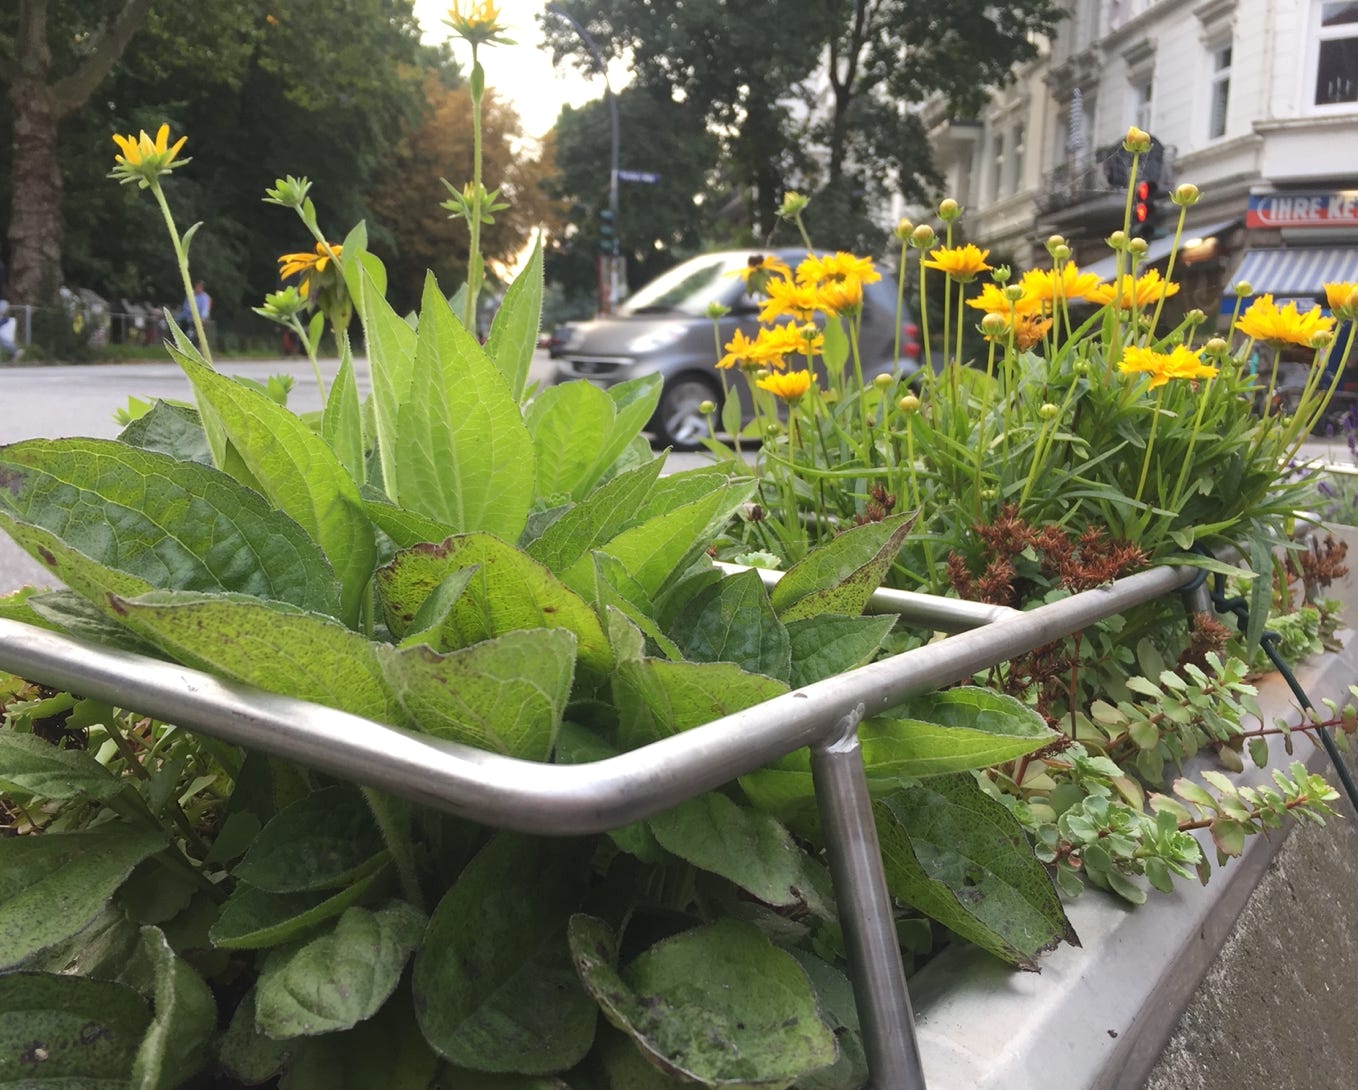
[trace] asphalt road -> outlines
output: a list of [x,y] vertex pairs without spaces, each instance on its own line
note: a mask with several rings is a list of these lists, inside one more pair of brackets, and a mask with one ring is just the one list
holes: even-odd
[[[0,445],[30,438],[58,438],[76,436],[115,438],[121,429],[113,414],[133,396],[146,400],[160,398],[192,402],[190,385],[177,365],[167,362],[93,365],[0,366]],[[221,372],[262,382],[274,374],[289,373],[296,379],[288,404],[299,412],[319,410],[322,402],[309,362],[294,357],[285,359],[219,362]],[[27,584],[51,585],[51,576],[0,532],[0,595]],[[553,368],[544,350],[536,355],[530,370],[530,381],[548,382]],[[674,471],[701,463],[704,455],[671,455],[665,469]],[[366,360],[357,360],[356,377],[361,395],[370,389]],[[332,359],[321,364],[327,388],[338,366]]]

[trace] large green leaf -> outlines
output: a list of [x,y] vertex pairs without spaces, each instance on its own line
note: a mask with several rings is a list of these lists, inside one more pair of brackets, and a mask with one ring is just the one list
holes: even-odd
[[341,584],[340,616],[351,625],[355,624],[377,556],[373,529],[362,507],[357,484],[329,446],[305,422],[267,396],[231,380],[177,352],[175,357],[193,384],[201,404],[210,405],[230,441],[267,498],[309,533],[331,562]]
[[192,461],[209,466],[213,464],[211,451],[198,412],[190,406],[157,399],[148,411],[126,426],[118,436],[118,441],[142,449],[160,452],[180,460]]
[[31,440],[0,449],[0,507],[18,520],[45,529],[98,564],[135,576],[152,586],[169,589],[234,591],[293,603],[304,608],[333,612],[338,607],[338,585],[328,562],[304,529],[254,492],[212,468],[106,439]]
[[803,905],[825,919],[835,915],[827,872],[801,849],[788,831],[772,817],[743,807],[719,792],[709,792],[649,819],[651,830],[662,847],[697,867],[725,877],[768,905],[784,908]]
[[[665,586],[684,571],[707,548],[716,532],[739,506],[753,494],[756,482],[731,479],[718,482],[700,498],[653,517],[622,532],[600,547],[602,551],[616,558],[652,599],[656,598]],[[593,572],[593,562],[586,555],[571,566],[564,579],[572,585],[590,582]]]
[[634,516],[635,511],[656,481],[663,466],[663,459],[653,458],[642,465],[618,475],[567,510],[526,546],[527,553],[555,572],[563,572],[598,544],[616,535]]
[[419,943],[426,921],[423,914],[406,902],[397,900],[375,910],[355,906],[346,910],[329,931],[297,946],[276,949],[266,958],[256,990],[256,1026],[268,1036],[277,1039],[317,1035],[347,1029],[375,1015],[396,988],[408,958]]
[[0,976],[0,1086],[7,1090],[128,1090],[135,1055],[150,1021],[150,1014],[138,993],[121,984],[72,976],[17,973]]
[[541,628],[516,631],[443,655],[424,645],[406,648],[378,647],[378,657],[391,690],[404,707],[411,723],[425,733],[527,760],[545,761],[551,752],[571,690],[574,674],[576,639],[570,630]]
[[304,937],[319,924],[338,916],[351,906],[362,901],[386,873],[389,856],[384,852],[372,859],[351,884],[336,892],[326,891],[278,894],[262,890],[243,882],[239,883],[222,908],[220,915],[209,931],[213,945],[233,949],[260,949],[277,946]]
[[455,533],[454,529],[438,521],[397,506],[387,501],[365,496],[364,500],[365,510],[374,524],[386,534],[398,547],[407,548],[417,544],[442,542]]
[[18,545],[74,591],[103,608],[106,595],[110,593],[133,596],[152,590],[152,585],[142,578],[101,564],[68,545],[51,531],[16,520],[0,505],[0,527]]
[[[963,687],[915,697],[898,708],[917,717],[909,719],[874,717],[861,725],[858,734],[869,784],[877,792],[888,791],[914,779],[980,769],[1007,762],[1050,744],[1057,737],[1036,712],[1007,695],[973,687]],[[742,789],[759,807],[786,819],[815,805],[809,753],[803,748],[741,778]]]
[[47,799],[61,800],[84,797],[106,802],[122,792],[127,785],[85,751],[61,748],[31,734],[20,734],[11,730],[0,730],[0,789],[15,790]]
[[239,1002],[218,1047],[218,1058],[227,1072],[245,1085],[254,1086],[266,1082],[281,1072],[289,1056],[294,1050],[294,1042],[281,1042],[272,1040],[258,1031],[255,1025],[255,992],[253,987]]
[[771,592],[772,605],[785,622],[828,613],[850,615],[860,614],[871,596],[883,582],[915,519],[914,513],[905,513],[849,529],[811,552],[785,574]]
[[619,663],[613,675],[612,690],[619,717],[618,742],[625,749],[633,749],[765,701],[788,691],[787,683],[761,675],[751,674],[729,663],[689,663],[644,658]]
[[368,354],[376,437],[385,491],[394,503],[401,504],[396,473],[397,418],[402,405],[409,399],[413,379],[417,334],[392,308],[386,299],[384,289],[375,277],[381,266],[372,267],[367,261],[343,263],[352,298],[357,300]]
[[[569,721],[563,722],[558,738],[554,761],[561,765],[581,764],[604,760],[618,755],[620,751],[595,730]],[[623,850],[648,863],[658,862],[665,857],[646,821],[638,821],[622,827],[609,830],[606,835]]]
[[400,706],[385,684],[373,643],[329,617],[277,603],[229,595],[204,595],[176,592],[150,592],[134,598],[110,597],[112,608],[124,624],[179,662],[264,689],[304,699],[385,723],[403,723]]
[[321,435],[354,481],[361,485],[365,479],[366,462],[361,405],[356,384],[352,354],[347,336],[343,341],[340,366],[326,399],[321,422]]
[[1024,830],[1003,804],[987,796],[968,774],[936,778],[892,794],[873,805],[889,890],[895,897],[916,907],[970,941],[1017,967],[1036,970],[1036,956],[1063,941],[1079,944],[1048,871],[1034,856]]
[[839,1047],[839,1055],[834,1065],[799,1080],[798,1090],[841,1090],[845,1087],[862,1087],[868,1082],[869,1075],[853,987],[848,977],[833,965],[802,949],[793,947],[788,951],[807,974],[816,994],[818,1010],[822,1018],[832,1029]]
[[540,235],[536,240],[528,261],[514,278],[493,318],[486,346],[488,354],[504,378],[515,401],[521,400],[536,348],[542,307],[543,281],[543,253]]
[[92,830],[36,836],[0,838],[0,972],[23,963],[26,959],[79,933],[96,918],[136,865],[166,845],[162,836],[113,822]]
[[279,1086],[283,1090],[428,1090],[448,1086],[450,1090],[463,1090],[463,1083],[434,1082],[441,1064],[421,1035],[405,989],[399,990],[375,1017],[344,1032],[291,1041],[293,1052],[288,1069]]
[[650,947],[621,970],[617,969],[617,940],[603,921],[580,915],[571,919],[571,945],[579,974],[611,1023],[631,1036],[648,1060],[665,1072],[709,1086],[783,1087],[836,1061],[835,1038],[818,1016],[815,998],[804,970],[786,953],[777,949],[752,925],[730,919],[683,933]]
[[194,970],[176,954],[158,927],[144,927],[141,932],[141,956],[148,960],[152,978],[154,1017],[137,1052],[132,1070],[131,1090],[173,1090],[205,1065],[207,1058],[207,1046],[216,1029],[216,1007],[211,991]]
[[787,623],[791,652],[791,685],[796,688],[849,671],[872,660],[898,619],[893,615],[871,616],[847,616],[832,614],[822,614]]
[[436,909],[415,963],[412,987],[421,1030],[435,1050],[457,1065],[483,1071],[545,1074],[566,1069],[585,1056],[593,1040],[597,1011],[575,977],[566,937],[567,919],[586,893],[589,876],[587,862],[594,841],[559,841],[500,832],[467,866]]
[[585,601],[545,567],[516,548],[484,532],[457,536],[437,545],[418,545],[402,552],[377,573],[377,582],[389,627],[398,637],[405,633],[423,602],[450,574],[474,566],[477,571],[451,609],[442,631],[443,646],[454,649],[523,629],[564,628],[576,634],[580,664],[595,674],[607,673],[613,659],[596,614]]
[[789,681],[791,668],[791,645],[788,631],[773,611],[767,593],[757,572],[750,570],[729,576],[698,591],[680,611],[670,626],[670,633],[688,660],[703,662],[731,662],[750,672]]
[[383,838],[361,793],[349,786],[334,786],[315,791],[279,811],[258,834],[233,872],[238,879],[275,894],[335,889],[345,885],[367,869],[373,857],[383,851]]
[[463,531],[484,530],[509,542],[519,539],[534,495],[534,451],[515,396],[482,347],[454,315],[431,276],[426,280],[409,398],[397,409],[393,475],[396,490],[390,497],[404,507]]
[[559,496],[581,501],[595,483],[606,465],[600,465],[602,444],[612,431],[615,419],[615,405],[606,392],[586,382],[570,382],[548,388],[536,396],[525,412],[525,422],[533,438],[538,468],[537,494],[544,497]]

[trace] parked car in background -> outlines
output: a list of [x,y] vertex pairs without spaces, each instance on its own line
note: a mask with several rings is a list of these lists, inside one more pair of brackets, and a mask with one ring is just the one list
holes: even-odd
[[[554,383],[580,379],[605,387],[658,372],[664,379],[658,409],[648,428],[660,444],[693,450],[709,432],[708,418],[698,409],[705,400],[721,405],[723,388],[714,364],[738,328],[751,338],[758,329],[757,300],[748,295],[739,273],[757,255],[773,253],[793,268],[806,254],[805,249],[747,250],[708,253],[685,261],[637,291],[611,315],[572,324],[559,331],[550,354],[557,360]],[[907,376],[919,369],[919,331],[907,307],[900,316],[900,358],[896,358],[896,291],[893,277],[865,286],[860,348],[865,379],[884,373]],[[742,374],[730,372],[730,387],[743,403],[746,422],[752,417],[750,391]],[[716,335],[708,311],[712,302],[728,307],[730,312],[718,320]]]

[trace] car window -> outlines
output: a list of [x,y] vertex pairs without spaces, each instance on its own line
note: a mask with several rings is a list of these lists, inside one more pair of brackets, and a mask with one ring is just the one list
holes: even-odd
[[695,317],[705,316],[710,304],[714,302],[729,306],[738,301],[742,290],[742,281],[731,274],[745,267],[748,258],[742,254],[716,254],[697,257],[682,263],[641,288],[618,308],[625,315],[660,313],[672,313]]

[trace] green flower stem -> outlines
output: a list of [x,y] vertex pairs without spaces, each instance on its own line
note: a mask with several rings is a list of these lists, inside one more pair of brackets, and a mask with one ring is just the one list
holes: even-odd
[[[956,343],[954,357],[954,362],[957,367],[961,366],[965,312],[964,307],[966,285],[964,281],[959,280],[957,287],[957,318]],[[954,373],[953,393],[957,396],[956,371]]]
[[317,346],[312,343],[308,334],[298,318],[294,314],[289,320],[288,325],[298,336],[311,364],[320,395],[322,405],[324,406],[327,400],[327,392],[319,366],[317,354]]
[[[1289,447],[1284,461],[1291,461],[1296,455],[1302,443],[1323,415],[1331,401],[1343,374],[1344,367],[1337,367],[1326,392],[1319,403],[1312,412],[1304,414],[1300,407],[1284,440],[1284,446]],[[1349,333],[1341,359],[1347,359],[1353,349],[1358,322],[1350,325]],[[1305,415],[1305,427],[1299,427],[1298,423]],[[1314,373],[1320,371],[1319,365],[1312,369]],[[1303,396],[1302,405],[1307,401]]]
[[866,402],[866,388],[864,381],[859,341],[859,326],[861,322],[861,311],[847,322],[851,355],[858,397],[861,423],[863,431],[864,451],[871,449],[871,431]]
[[1213,379],[1208,379],[1199,397],[1197,409],[1187,448],[1171,500],[1168,506],[1171,511],[1178,512],[1188,474],[1193,464],[1193,455],[1195,446],[1200,433],[1205,409],[1212,387]]
[[[719,361],[724,354],[720,336],[719,320],[713,317],[712,322],[716,357]],[[723,407],[730,395],[730,391],[726,369],[717,367],[722,388],[722,401]],[[742,456],[741,437],[741,430],[738,426],[733,438],[735,452],[737,456]]]
[[922,496],[918,482],[913,429],[915,413],[907,415],[905,424],[906,436],[906,459],[912,509],[919,510],[922,504]]
[[171,240],[198,340],[199,349],[205,361],[212,367],[213,363],[210,349],[195,298],[189,266],[189,260],[164,193],[157,177],[152,177],[149,181],[149,186],[161,211]]
[[[1166,289],[1171,280],[1177,258],[1187,210],[1187,205],[1181,205],[1164,278]],[[1162,290],[1152,317],[1148,334],[1148,343],[1153,341],[1160,316],[1168,293],[1167,290]]]
[[929,333],[928,314],[925,286],[926,268],[924,264],[924,250],[920,249],[919,270],[920,323],[925,373],[925,378],[929,385],[931,394],[935,373],[932,363],[932,351]]
[[1281,356],[1281,344],[1275,344],[1273,360],[1263,410],[1263,418],[1266,422],[1270,418],[1277,377]]
[[484,77],[477,55],[477,42],[471,41],[473,72],[471,87],[473,146],[473,181],[471,207],[469,211],[470,240],[467,282],[467,296],[464,323],[465,328],[475,336],[477,304],[483,274],[481,261],[480,242],[483,194],[482,179],[482,97]]
[[409,804],[392,796],[370,788],[363,788],[362,792],[381,833],[383,840],[391,855],[403,896],[414,906],[425,912],[425,902],[418,878],[414,847],[409,826]]
[[[1121,310],[1118,304],[1118,296],[1121,291],[1127,253],[1123,247],[1117,250],[1114,284],[1114,298],[1112,304],[1113,318],[1107,359],[1115,361],[1121,357],[1122,341]],[[1129,235],[1134,192],[1139,165],[1140,152],[1133,152],[1125,201],[1122,232],[1125,236]]]
[[1152,423],[1145,450],[1139,480],[1133,502],[1137,504],[1141,502],[1150,462],[1153,447],[1157,431],[1166,384],[1161,386],[1157,392],[1153,413]]
[[978,425],[978,439],[976,445],[973,472],[973,483],[974,515],[978,520],[980,516],[981,471],[983,456],[987,443],[991,389],[993,381],[996,347],[996,343],[992,338],[989,342],[986,369],[986,382],[983,389]]

